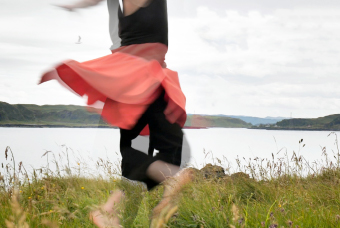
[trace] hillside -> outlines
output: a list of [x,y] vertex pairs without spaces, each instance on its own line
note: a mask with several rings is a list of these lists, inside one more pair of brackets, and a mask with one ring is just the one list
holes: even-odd
[[251,127],[252,125],[241,120],[240,119],[223,116],[205,115],[190,115],[190,113],[187,117],[187,122],[186,120],[185,126],[198,127],[214,127],[235,128],[244,128]]
[[18,126],[22,125],[33,126],[53,126],[76,127],[80,126],[85,127],[107,126],[107,124],[101,119],[99,114],[95,113],[88,112],[85,107],[69,105],[70,106],[62,105],[45,105],[43,106],[22,104],[12,105],[4,102],[0,102],[0,125],[11,126]]
[[340,130],[340,114],[332,114],[334,115],[329,115],[324,117],[314,118],[299,118],[285,119],[276,123],[276,125],[260,125],[260,128],[273,129],[278,129],[299,130]]
[[[88,112],[86,107],[70,105],[46,105],[42,106],[27,104],[20,104],[12,105],[4,102],[0,102],[0,126],[11,127],[17,126],[18,127],[111,127],[101,119],[100,115],[95,112]],[[234,127],[242,128],[251,127],[251,125],[239,119],[229,117],[217,116],[195,115],[190,115],[189,113],[187,121],[185,124],[186,127],[213,127],[236,128]]]

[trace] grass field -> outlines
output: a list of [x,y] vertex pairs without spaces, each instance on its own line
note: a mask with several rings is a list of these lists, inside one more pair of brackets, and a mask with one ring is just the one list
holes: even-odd
[[[304,158],[297,155],[291,157],[285,156],[268,160],[257,159],[238,161],[237,174],[231,175],[229,167],[224,167],[227,175],[218,175],[212,171],[208,176],[201,171],[197,171],[195,180],[184,188],[180,195],[179,209],[163,227],[192,227],[197,228],[208,227],[212,228],[245,227],[340,227],[340,155],[338,150],[329,155],[324,150],[321,163],[308,163]],[[62,165],[52,172],[48,167],[35,170],[31,173],[27,173],[22,163],[16,163],[10,149],[7,147],[0,177],[0,227],[95,227],[90,220],[88,215],[91,210],[106,201],[111,192],[118,188],[126,190],[126,197],[121,206],[121,221],[124,227],[149,227],[152,208],[158,203],[162,196],[162,185],[148,193],[142,184],[131,183],[119,177],[119,168],[110,162],[101,160],[97,162],[98,175],[84,177],[86,166],[78,163]]]

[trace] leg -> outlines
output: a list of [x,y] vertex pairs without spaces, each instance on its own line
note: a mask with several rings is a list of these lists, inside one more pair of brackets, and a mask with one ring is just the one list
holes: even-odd
[[146,175],[150,178],[160,183],[164,182],[164,191],[163,198],[157,206],[153,210],[153,219],[151,223],[151,228],[162,227],[163,225],[177,209],[176,200],[178,194],[184,185],[192,180],[192,173],[188,170],[184,170],[180,172],[180,168],[182,152],[183,133],[179,125],[170,123],[166,118],[163,112],[166,106],[164,99],[159,99],[151,105],[147,112],[148,120],[150,131],[150,140],[152,140],[154,146],[159,152],[155,157],[156,161],[155,161],[149,165],[146,171]]
[[154,149],[152,145],[151,138],[149,144],[149,149],[148,153],[149,157],[146,156],[146,154],[133,148],[132,147],[132,140],[135,139],[148,123],[146,113],[137,121],[137,124],[133,128],[129,130],[125,129],[120,129],[120,150],[122,157],[121,169],[122,171],[122,176],[132,180],[142,181],[142,182],[146,183],[148,190],[149,190],[156,186],[158,183],[146,177],[143,173],[143,169],[145,169],[142,164],[149,164],[148,160],[150,160],[153,156],[153,151]]
[[[120,129],[121,135],[120,146],[122,157],[122,175],[127,178],[133,180],[141,181],[147,184],[148,190],[150,190],[165,179],[161,177],[158,177],[168,170],[160,170],[157,175],[155,172],[147,172],[148,167],[154,162],[158,160],[164,161],[170,164],[175,164],[171,166],[171,176],[175,175],[178,172],[181,161],[181,151],[183,134],[180,127],[176,124],[171,124],[165,119],[164,110],[167,104],[164,100],[164,91],[160,97],[156,99],[138,121],[134,128],[130,130]],[[137,150],[131,147],[131,143],[132,139],[136,138],[141,131],[149,123],[150,133],[150,139],[148,155]],[[153,147],[159,150],[159,154],[153,157]],[[157,171],[157,165],[154,169],[149,169]],[[157,176],[153,176],[154,173]]]
[[[146,125],[147,124],[145,116],[142,116],[137,123],[134,128],[130,130],[120,129],[121,136],[120,141],[120,149],[122,157],[122,162],[121,166],[122,172],[122,176],[129,178],[128,177],[135,164],[149,157],[145,154],[132,148],[132,140],[135,139]],[[119,190],[111,195],[105,204],[102,205],[99,209],[94,211],[90,213],[90,218],[93,222],[96,225],[100,228],[116,228],[121,227],[120,222],[118,216],[119,211],[118,208],[119,204],[124,197],[123,191]],[[135,216],[131,212],[129,216],[133,220]],[[138,210],[134,213],[137,214]],[[134,203],[138,204],[138,202],[134,202]]]
[[[164,183],[164,191],[162,199],[158,204],[153,210],[152,220],[150,228],[160,228],[165,226],[163,226],[177,210],[177,205],[178,195],[184,185],[192,181],[193,177],[192,170],[186,169],[179,171],[179,167],[162,161],[156,161],[150,165],[147,171],[151,179],[151,177]],[[177,175],[173,175],[174,172]]]
[[[181,161],[181,155],[183,135],[180,127],[176,124],[172,124],[167,121],[163,112],[167,105],[162,94],[148,109],[143,115],[135,127],[131,130],[125,130],[121,129],[121,145],[122,161],[122,174],[129,179],[142,181],[147,183],[149,190],[161,182],[165,182],[165,189],[162,201],[158,205],[154,210],[154,217],[161,215],[165,218],[153,219],[152,224],[161,222],[164,225],[171,214],[175,212],[177,206],[169,203],[177,194],[181,189],[183,185],[191,180],[191,176],[186,172],[178,172]],[[150,128],[150,136],[151,144],[160,152],[154,157],[145,154],[131,147],[131,140],[137,137],[139,133],[144,127],[147,122]],[[97,226],[101,227],[106,224],[111,224],[113,227],[119,225],[119,221],[117,217],[110,218],[100,211],[91,212],[91,217]],[[111,200],[109,199],[107,203],[103,205],[102,210],[112,214],[117,214],[116,210],[110,210],[116,202],[120,201],[119,193],[117,197],[113,195]],[[152,225],[154,228],[159,226]]]

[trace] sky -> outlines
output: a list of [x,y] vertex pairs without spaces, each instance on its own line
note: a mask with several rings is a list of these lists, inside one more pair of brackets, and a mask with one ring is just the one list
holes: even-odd
[[[178,72],[181,86],[187,97],[187,113],[238,115],[263,117],[270,116],[274,117],[313,118],[340,113],[340,0],[287,0],[283,1],[263,0],[241,0],[237,1],[225,0],[168,0],[169,29],[169,50],[165,60],[169,68]],[[37,84],[42,74],[64,60],[71,59],[81,62],[110,54],[109,48],[111,44],[108,28],[108,15],[106,2],[90,8],[69,12],[63,10],[53,5],[73,2],[69,0],[0,0],[0,101],[12,104],[66,104],[85,105],[84,98],[79,97],[65,89],[55,81],[48,82],[41,85]],[[82,36],[82,44],[76,44],[78,36]]]

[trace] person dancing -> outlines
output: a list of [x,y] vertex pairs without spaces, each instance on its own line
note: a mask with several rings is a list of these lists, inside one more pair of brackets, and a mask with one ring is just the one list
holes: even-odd
[[[162,201],[153,210],[153,220],[150,227],[161,227],[162,220],[169,217],[169,213],[173,213],[177,206],[172,204],[172,198],[178,194],[184,184],[192,181],[192,174],[188,169],[180,170],[182,153],[183,133],[181,129],[186,121],[185,102],[185,97],[180,87],[177,73],[166,68],[165,58],[168,48],[168,35],[167,4],[166,0],[124,0],[120,2],[116,0],[107,0],[110,19],[110,33],[113,44],[111,48],[113,54],[81,63],[72,60],[63,63],[43,75],[40,83],[55,79],[73,91],[82,96],[87,95],[89,105],[99,102],[103,103],[102,117],[109,123],[120,128],[120,149],[122,157],[121,169],[123,177],[133,180],[144,182],[149,190],[163,182],[165,187]],[[120,222],[118,216],[119,212],[115,206],[124,198],[124,193],[118,189],[99,210],[91,212],[90,217],[98,227],[120,227]],[[132,140],[141,134],[150,134],[150,145],[148,155],[131,147]],[[83,0],[74,4],[59,6],[69,11],[96,5],[103,0]],[[153,148],[159,151],[154,157]]]

